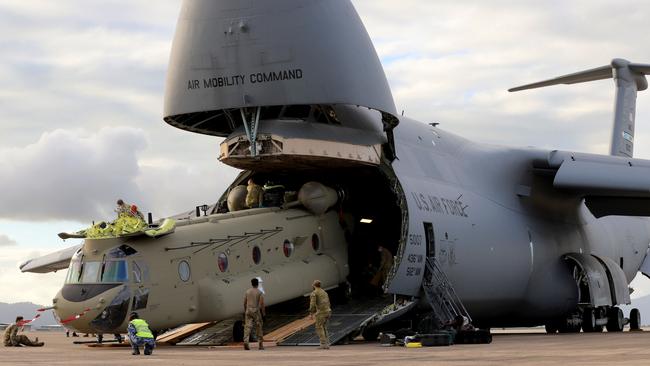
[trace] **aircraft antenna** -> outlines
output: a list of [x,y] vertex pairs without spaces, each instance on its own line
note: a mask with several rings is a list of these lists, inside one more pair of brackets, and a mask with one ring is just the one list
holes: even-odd
[[650,64],[632,63],[626,60],[618,58],[612,60],[611,64],[604,66],[558,77],[509,89],[508,91],[512,92],[548,86],[560,84],[573,84],[598,80],[613,78],[616,86],[615,107],[613,129],[610,150],[610,155],[632,157],[633,153],[634,134],[637,92],[648,89],[648,83],[644,75],[650,74]]

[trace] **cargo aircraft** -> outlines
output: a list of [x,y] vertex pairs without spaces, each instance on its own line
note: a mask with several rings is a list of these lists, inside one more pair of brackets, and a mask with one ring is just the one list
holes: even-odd
[[[633,158],[636,92],[646,89],[649,65],[614,59],[610,64],[512,90],[613,78],[617,90],[610,155],[598,155],[579,152],[496,146],[471,141],[432,125],[413,120],[398,114],[382,66],[364,26],[349,0],[184,0],[170,56],[164,104],[164,122],[183,130],[222,138],[218,160],[242,171],[217,202],[170,217],[165,232],[85,239],[83,244],[24,263],[21,271],[46,272],[68,268],[68,277],[51,304],[59,318],[80,332],[123,333],[129,311],[137,311],[158,331],[184,324],[220,320],[242,315],[242,295],[253,277],[262,278],[267,305],[279,304],[309,294],[313,279],[321,279],[324,288],[353,296],[366,287],[379,244],[394,254],[394,262],[382,287],[384,292],[417,304],[415,311],[427,308],[426,288],[431,261],[439,268],[476,327],[546,326],[548,332],[621,331],[628,318],[631,327],[638,328],[641,314],[635,309],[626,319],[619,305],[631,303],[629,284],[639,271],[649,275],[650,211],[650,161]],[[281,187],[273,203],[248,209],[245,205],[247,180]]]

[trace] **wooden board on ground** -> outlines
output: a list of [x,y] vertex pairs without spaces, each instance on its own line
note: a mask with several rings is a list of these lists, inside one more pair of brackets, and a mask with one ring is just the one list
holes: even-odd
[[157,343],[167,343],[174,344],[180,341],[194,333],[213,325],[216,322],[207,322],[205,323],[200,323],[188,324],[174,329],[163,334],[156,339]]
[[291,335],[304,329],[314,324],[315,320],[312,319],[308,316],[292,322],[275,330],[274,331],[264,335],[264,341],[279,342]]

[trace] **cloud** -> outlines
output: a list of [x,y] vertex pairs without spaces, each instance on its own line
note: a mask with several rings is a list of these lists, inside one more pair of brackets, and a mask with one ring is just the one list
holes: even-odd
[[61,219],[84,221],[94,218],[107,217],[117,197],[131,198],[142,194],[135,180],[140,172],[136,156],[148,145],[144,132],[137,129],[122,127],[115,128],[104,128],[91,135],[80,131],[57,130],[44,133],[38,141],[23,148],[13,148],[0,150],[0,199],[4,204],[0,207],[0,217],[31,221]]
[[[354,4],[364,21],[382,60],[398,109],[419,120],[440,122],[442,128],[476,141],[518,146],[530,145],[552,149],[557,148],[607,154],[610,136],[614,90],[611,80],[513,93],[505,91],[511,87],[607,64],[613,57],[622,57],[639,62],[650,62],[650,51],[637,45],[650,43],[646,20],[640,15],[650,12],[650,3],[638,0],[625,3],[640,11],[622,12],[616,10],[616,4],[605,1],[544,2],[522,1],[518,2],[500,1],[491,2],[471,1],[460,3],[448,1],[424,2],[416,0],[405,0],[398,4],[389,0],[355,0]],[[650,117],[650,100],[646,92],[640,92],[638,106],[637,141],[650,140],[650,127],[645,123]],[[650,145],[637,144],[637,157],[650,157]]]
[[7,246],[12,246],[16,245],[16,241],[12,239],[8,236],[3,234],[0,234],[0,247]]
[[164,160],[145,161],[141,162],[141,174],[136,180],[146,200],[151,205],[146,209],[153,212],[154,217],[159,218],[177,214],[183,211],[190,211],[199,205],[216,203],[227,187],[234,179],[239,171],[224,165],[217,166],[216,162],[207,165],[199,164],[188,164],[182,161]]
[[21,246],[12,246],[14,247],[3,248],[0,252],[0,289],[2,289],[0,296],[0,302],[6,302],[11,303],[15,302],[28,301],[38,304],[45,305],[51,305],[53,299],[57,292],[62,286],[65,278],[66,270],[58,271],[54,273],[43,274],[25,273],[20,272],[19,265],[32,258],[47,254],[47,252],[36,248],[25,247]]

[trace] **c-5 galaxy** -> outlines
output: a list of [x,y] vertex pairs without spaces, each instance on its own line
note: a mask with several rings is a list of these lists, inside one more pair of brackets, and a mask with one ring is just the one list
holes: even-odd
[[[610,155],[488,145],[472,141],[398,114],[382,66],[358,14],[349,0],[184,0],[170,56],[164,105],[164,121],[178,129],[222,138],[218,160],[243,171],[214,205],[176,215],[176,229],[160,236],[124,236],[85,240],[81,246],[23,263],[22,271],[45,272],[70,267],[67,280],[52,302],[59,319],[76,319],[66,324],[81,331],[107,333],[124,332],[128,311],[136,310],[158,331],[184,324],[220,320],[241,315],[243,293],[254,276],[262,278],[267,305],[277,304],[309,294],[313,279],[320,279],[325,289],[354,295],[366,285],[379,243],[393,253],[395,259],[382,290],[414,305],[408,313],[430,309],[440,325],[459,314],[471,317],[473,324],[481,328],[546,325],[548,332],[621,331],[627,320],[618,305],[630,303],[630,283],[639,270],[650,275],[650,260],[647,256],[650,236],[650,161],[633,158],[636,91],[646,90],[650,66],[617,59],[605,66],[522,87],[513,90],[614,78],[616,89],[615,113]],[[248,178],[284,187],[279,202],[259,208],[244,208]],[[635,310],[628,316],[632,328],[639,328],[639,312]]]

